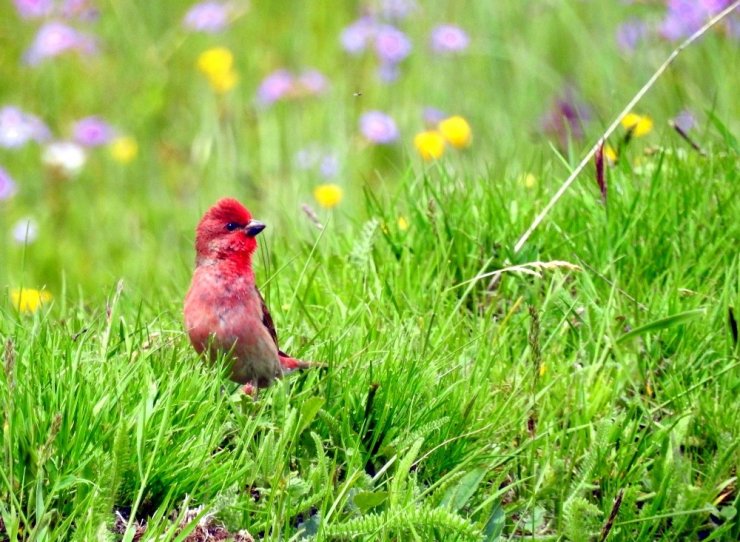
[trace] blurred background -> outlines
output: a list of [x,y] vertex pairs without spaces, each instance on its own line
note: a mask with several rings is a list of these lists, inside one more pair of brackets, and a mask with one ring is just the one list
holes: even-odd
[[[266,246],[312,246],[321,233],[315,223],[330,224],[331,236],[357,230],[368,215],[367,194],[379,195],[391,206],[398,187],[409,178],[445,172],[447,178],[499,185],[515,210],[526,209],[520,225],[525,226],[585,151],[673,49],[730,1],[450,1],[378,0],[335,2],[270,1],[8,0],[0,4],[0,286],[6,293],[20,286],[44,290],[51,296],[99,300],[110,294],[120,277],[143,299],[158,304],[161,294],[179,300],[187,285],[193,261],[193,230],[202,212],[220,196],[236,196],[267,224]],[[679,141],[671,120],[706,146],[722,135],[713,118],[734,132],[737,116],[739,18],[736,13],[687,50],[640,104],[632,128],[642,150]],[[404,210],[399,202],[399,228],[404,229]],[[500,242],[513,245],[521,230]],[[617,160],[619,140],[611,148]]]

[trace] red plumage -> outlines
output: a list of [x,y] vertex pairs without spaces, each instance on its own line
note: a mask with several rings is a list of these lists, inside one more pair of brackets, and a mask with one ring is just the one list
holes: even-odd
[[311,365],[290,357],[278,349],[277,336],[271,316],[256,285],[251,259],[257,247],[256,236],[265,228],[265,224],[253,219],[249,211],[235,199],[227,198],[219,201],[204,214],[196,229],[196,266],[190,288],[185,298],[184,311],[185,326],[194,348],[212,360],[221,352],[229,353],[231,358],[231,378],[245,385],[245,391],[250,392],[257,387],[266,387],[286,371]]

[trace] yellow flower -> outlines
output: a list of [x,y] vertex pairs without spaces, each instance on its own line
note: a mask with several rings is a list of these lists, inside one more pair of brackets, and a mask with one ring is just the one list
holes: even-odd
[[409,224],[407,220],[404,216],[400,216],[397,221],[397,224],[400,231],[404,231],[408,230],[409,226]]
[[413,144],[423,159],[428,161],[438,159],[443,155],[445,147],[445,139],[439,132],[430,130],[418,133],[414,138]]
[[447,141],[455,148],[460,149],[469,146],[472,140],[472,132],[469,124],[462,116],[453,116],[441,121],[438,125],[438,130]]
[[343,192],[341,187],[335,184],[328,183],[326,184],[322,184],[316,187],[313,193],[315,199],[319,205],[325,208],[330,209],[338,205],[341,201],[343,196]]
[[612,165],[616,163],[617,159],[617,153],[615,149],[610,145],[606,144],[603,149],[603,153],[609,164]]
[[534,188],[537,184],[537,179],[533,173],[527,173],[521,176],[520,181],[526,189],[530,189]]
[[37,311],[41,305],[52,300],[52,295],[48,292],[44,290],[31,289],[25,288],[21,289],[15,288],[10,290],[10,296],[12,304],[18,311],[25,313],[33,313]]
[[233,55],[229,49],[222,47],[215,47],[205,51],[199,55],[197,62],[197,67],[201,73],[205,75],[213,89],[219,93],[225,93],[235,87],[238,80],[238,75],[233,69]]
[[539,376],[542,377],[546,374],[547,369],[547,365],[545,363],[541,363],[539,369]]
[[222,74],[209,76],[209,82],[214,90],[215,91],[220,94],[224,94],[236,86],[238,79],[238,75],[233,70]]
[[621,123],[624,128],[631,131],[633,136],[638,137],[644,136],[652,130],[653,124],[652,118],[646,115],[641,115],[634,113],[629,113],[622,119]]
[[113,159],[123,164],[126,164],[132,161],[138,154],[138,145],[135,139],[129,136],[121,136],[114,139],[110,144],[109,151]]
[[204,74],[208,76],[215,74],[223,74],[231,71],[233,67],[233,55],[229,49],[222,47],[215,47],[206,50],[199,55],[197,62],[198,69]]

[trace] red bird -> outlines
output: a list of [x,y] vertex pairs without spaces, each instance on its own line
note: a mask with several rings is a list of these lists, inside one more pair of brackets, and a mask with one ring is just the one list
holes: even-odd
[[273,321],[255,282],[252,259],[257,246],[256,236],[266,228],[265,224],[253,218],[248,210],[235,199],[226,198],[219,201],[204,214],[196,229],[196,266],[191,285],[184,302],[184,315],[185,325],[191,342],[198,353],[205,353],[213,361],[221,351],[231,356],[231,379],[244,385],[244,392],[251,394],[259,387],[266,387],[285,372],[312,365],[293,358],[279,350]]

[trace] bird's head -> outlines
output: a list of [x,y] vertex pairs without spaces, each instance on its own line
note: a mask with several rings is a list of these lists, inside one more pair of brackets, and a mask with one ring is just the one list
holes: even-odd
[[256,236],[265,229],[265,224],[252,218],[250,213],[237,199],[225,198],[220,200],[205,213],[198,225],[196,231],[196,250],[198,263],[207,259],[222,259],[245,258],[249,259],[257,247]]

